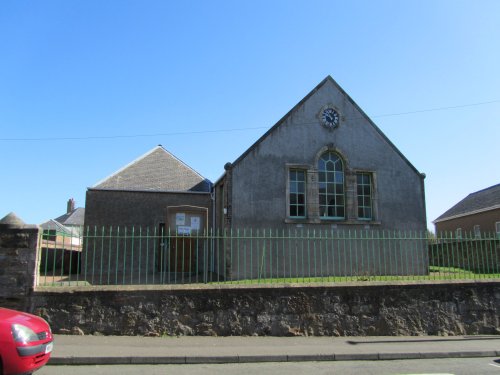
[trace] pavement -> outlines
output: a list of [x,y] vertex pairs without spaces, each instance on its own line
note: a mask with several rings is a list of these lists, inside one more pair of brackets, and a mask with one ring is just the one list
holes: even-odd
[[190,336],[172,337],[104,336],[85,336],[55,335],[53,352],[48,365],[110,365],[133,364],[204,364],[229,363],[274,362],[385,360],[483,357],[500,357],[500,336],[481,335],[444,337],[440,336],[396,337],[389,336],[383,337],[207,337]]

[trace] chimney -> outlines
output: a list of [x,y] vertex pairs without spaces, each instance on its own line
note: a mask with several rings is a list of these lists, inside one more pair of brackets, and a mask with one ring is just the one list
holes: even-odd
[[67,205],[67,213],[72,213],[70,212],[74,211],[75,207],[75,202],[73,198],[72,198],[68,200]]

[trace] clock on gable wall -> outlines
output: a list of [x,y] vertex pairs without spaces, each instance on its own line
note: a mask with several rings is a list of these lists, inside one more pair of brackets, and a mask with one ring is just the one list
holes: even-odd
[[340,116],[338,112],[333,106],[329,105],[327,105],[321,109],[321,111],[319,115],[322,125],[329,129],[333,129],[339,125],[340,120]]

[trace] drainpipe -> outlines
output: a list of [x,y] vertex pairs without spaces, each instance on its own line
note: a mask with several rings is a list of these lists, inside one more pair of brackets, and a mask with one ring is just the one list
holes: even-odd
[[421,173],[420,175],[421,179],[421,188],[423,203],[424,218],[425,226],[425,231],[424,233],[426,234],[428,230],[427,225],[427,218],[426,205],[425,186],[425,181],[426,175],[425,173]]
[[209,182],[210,196],[211,200],[212,220],[212,226],[211,224],[212,234],[215,230],[216,210],[216,206],[215,189],[215,185],[211,182]]
[[[215,247],[215,241],[214,236],[216,225],[216,205],[215,186],[211,183],[213,182],[209,182],[210,192],[211,203],[212,215],[211,242],[211,246],[212,252],[214,251]],[[213,261],[209,262],[210,266],[210,272],[215,272],[215,266]]]

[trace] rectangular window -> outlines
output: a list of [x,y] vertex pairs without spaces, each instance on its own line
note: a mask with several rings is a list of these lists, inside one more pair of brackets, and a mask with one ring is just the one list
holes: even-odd
[[458,239],[462,239],[462,230],[463,229],[459,228],[457,229],[456,230],[456,238]]
[[480,225],[474,225],[474,232],[475,238],[481,238],[481,236]]
[[289,172],[289,216],[293,218],[306,218],[306,170],[292,169]]
[[370,173],[357,173],[357,192],[358,214],[358,218],[364,220],[369,220],[373,219],[372,196],[373,191],[372,184],[372,178]]
[[500,237],[500,222],[496,222],[495,225],[497,237]]
[[56,230],[52,230],[51,229],[47,230],[43,230],[42,238],[43,240],[52,241],[56,241],[57,233],[56,235]]

